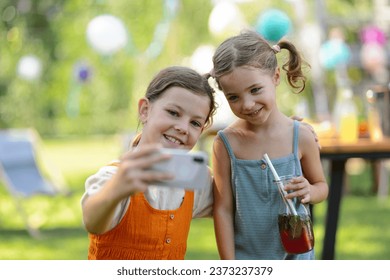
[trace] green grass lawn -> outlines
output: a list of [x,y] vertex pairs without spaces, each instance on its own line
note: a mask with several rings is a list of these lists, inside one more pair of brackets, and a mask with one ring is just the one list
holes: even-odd
[[[9,195],[4,186],[0,184],[0,259],[5,260],[15,259],[56,260],[86,260],[88,244],[87,234],[82,226],[81,218],[80,199],[84,189],[84,182],[88,175],[96,171],[99,167],[116,158],[120,152],[121,144],[119,137],[110,137],[79,140],[52,140],[43,142],[41,158],[49,170],[55,167],[64,177],[71,192],[69,195],[52,197],[38,196],[24,202],[24,207],[28,212],[32,223],[40,226],[41,237],[37,239],[32,238],[25,229],[23,221],[16,208],[14,201]],[[360,195],[355,195],[351,192],[343,198],[339,223],[336,248],[336,259],[342,260],[375,259],[390,260],[390,254],[390,198],[381,200],[364,190],[364,186],[358,186]],[[186,259],[218,259],[212,219],[197,219],[192,222]],[[314,227],[316,242],[315,248],[317,259],[321,254],[324,229],[323,225],[326,202],[315,206],[314,216],[315,222]],[[356,184],[367,180],[358,179],[352,182]]]

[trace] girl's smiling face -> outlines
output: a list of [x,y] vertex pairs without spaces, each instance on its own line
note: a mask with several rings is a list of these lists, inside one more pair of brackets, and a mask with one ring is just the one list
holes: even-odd
[[258,68],[246,66],[247,67],[237,67],[231,72],[219,78],[219,84],[228,102],[233,113],[239,118],[246,120],[251,123],[256,124],[264,123],[268,118],[272,111],[276,106],[276,87],[280,81],[280,74],[279,69],[276,69],[274,73],[269,73],[269,71],[265,71]]
[[179,87],[171,87],[166,90],[160,98],[152,102],[145,98],[139,100],[139,113],[140,119],[143,124],[142,136],[139,145],[147,143],[161,143],[166,148],[177,148],[190,150],[194,147],[202,132],[210,111],[210,97],[199,95],[194,93],[189,90]]

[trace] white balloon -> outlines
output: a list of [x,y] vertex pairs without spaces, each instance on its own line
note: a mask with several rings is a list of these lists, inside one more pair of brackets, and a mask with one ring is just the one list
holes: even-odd
[[33,55],[26,55],[21,58],[18,63],[17,70],[18,75],[22,78],[28,80],[35,80],[39,78],[41,74],[42,70],[42,64],[39,58]]
[[96,17],[89,22],[86,33],[87,39],[90,44],[95,50],[101,54],[106,55],[110,55],[116,52],[125,47],[128,41],[128,36],[127,31],[122,21],[118,18],[114,16],[108,14],[104,14]]
[[212,57],[214,53],[215,49],[213,46],[209,45],[203,45],[201,46],[200,46],[196,49],[191,57],[191,63],[192,67],[200,73],[203,74],[208,72],[213,68]]
[[209,17],[209,21],[208,23],[210,32],[214,35],[222,35],[225,33],[233,34],[237,33],[242,29],[246,27],[246,23],[243,16],[238,7],[234,3],[223,1],[216,4],[211,13]]

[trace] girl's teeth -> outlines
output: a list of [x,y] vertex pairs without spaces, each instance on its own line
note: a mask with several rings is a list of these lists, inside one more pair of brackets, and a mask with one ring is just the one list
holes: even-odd
[[181,144],[179,143],[181,142],[176,139],[172,137],[168,136],[166,136],[167,139],[172,142],[176,144]]

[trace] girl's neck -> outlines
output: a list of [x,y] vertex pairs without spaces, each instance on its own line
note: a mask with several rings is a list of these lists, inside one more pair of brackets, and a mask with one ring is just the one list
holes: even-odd
[[[244,120],[240,119],[228,129],[228,133],[231,135],[229,140],[233,148],[236,157],[241,159],[256,160],[261,159],[266,152],[271,158],[280,158],[292,153],[293,125],[293,120],[280,112],[264,123],[255,125]],[[244,146],[241,144],[245,142]]]

